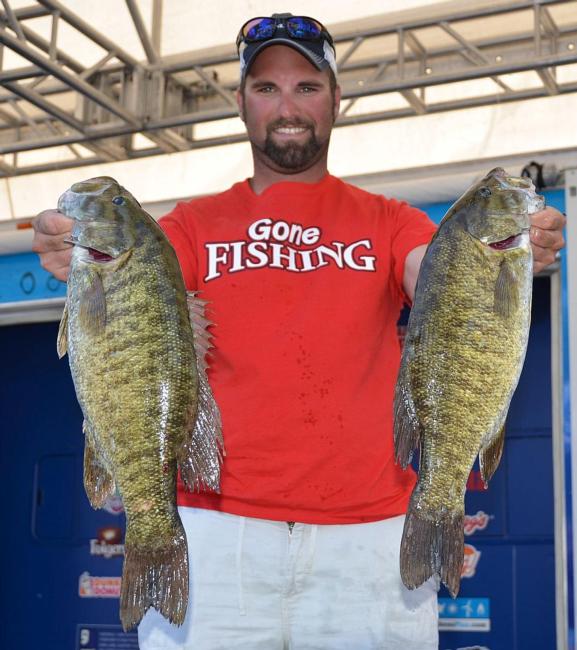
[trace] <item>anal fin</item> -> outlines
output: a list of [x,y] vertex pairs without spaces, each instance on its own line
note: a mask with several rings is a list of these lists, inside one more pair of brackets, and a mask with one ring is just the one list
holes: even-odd
[[402,367],[401,372],[395,389],[394,404],[394,434],[395,456],[396,461],[405,469],[410,463],[415,450],[420,444],[421,435],[420,428],[412,395],[406,380],[406,373]]
[[505,437],[505,428],[504,422],[496,434],[479,450],[479,461],[481,476],[486,485],[492,477],[498,466],[503,452]]

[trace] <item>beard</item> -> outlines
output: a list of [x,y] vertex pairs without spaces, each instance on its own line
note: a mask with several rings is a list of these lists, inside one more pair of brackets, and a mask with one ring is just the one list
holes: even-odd
[[[318,158],[323,147],[316,137],[313,126],[308,123],[291,121],[290,123],[283,120],[279,120],[267,126],[267,135],[262,150],[265,155],[280,168],[285,170],[294,172],[306,169],[312,165]],[[273,130],[280,127],[299,127],[308,129],[309,135],[305,143],[289,142],[279,144],[273,140]]]

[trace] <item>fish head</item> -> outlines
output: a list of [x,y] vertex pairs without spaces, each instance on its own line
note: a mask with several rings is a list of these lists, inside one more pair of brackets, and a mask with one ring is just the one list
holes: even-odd
[[70,240],[76,247],[75,252],[84,263],[107,264],[126,257],[136,244],[138,223],[134,218],[135,213],[142,213],[142,209],[134,197],[110,177],[98,177],[76,183],[58,199],[58,209],[64,214],[74,219],[74,223]]
[[462,222],[463,226],[470,235],[483,245],[497,251],[504,251],[528,246],[529,239],[530,215],[544,208],[544,198],[536,193],[534,185],[529,178],[511,176],[501,168],[495,168],[465,193],[456,204],[454,213]]

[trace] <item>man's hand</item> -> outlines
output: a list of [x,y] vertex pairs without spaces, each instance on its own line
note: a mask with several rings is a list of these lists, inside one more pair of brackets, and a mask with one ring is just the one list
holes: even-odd
[[59,280],[66,281],[68,277],[71,260],[73,246],[65,241],[71,235],[73,220],[56,210],[45,210],[39,214],[33,222],[34,234],[32,250],[39,254],[41,265],[45,270],[51,273]]
[[533,270],[535,274],[551,264],[556,260],[556,255],[565,245],[565,241],[563,235],[563,231],[566,221],[565,216],[555,208],[547,206],[543,210],[532,215],[531,218],[530,239],[533,251]]

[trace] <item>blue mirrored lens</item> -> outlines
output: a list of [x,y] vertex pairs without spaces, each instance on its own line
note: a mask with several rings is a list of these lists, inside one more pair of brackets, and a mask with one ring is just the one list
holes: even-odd
[[321,31],[318,25],[309,19],[296,17],[287,20],[287,31],[293,38],[302,39],[307,39],[314,40],[319,38]]
[[263,40],[273,37],[276,27],[275,21],[272,19],[264,18],[255,25],[250,27],[250,28],[246,34],[246,38],[256,40]]

